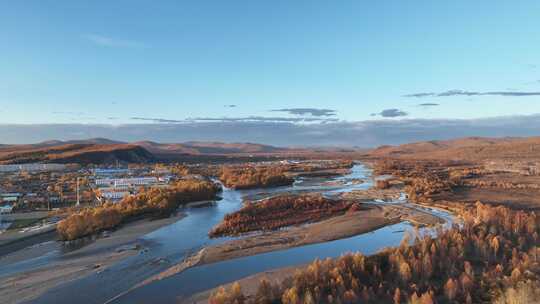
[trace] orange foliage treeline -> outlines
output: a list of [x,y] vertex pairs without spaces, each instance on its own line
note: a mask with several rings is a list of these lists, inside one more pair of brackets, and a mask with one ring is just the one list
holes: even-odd
[[229,235],[236,235],[247,232],[265,230],[274,230],[282,227],[317,221],[337,215],[344,214],[353,205],[351,201],[337,200],[332,200],[319,195],[281,195],[266,199],[260,202],[253,203],[249,202],[241,209],[236,212],[226,215],[223,221],[215,227],[209,232],[209,236],[214,237]]
[[224,166],[221,171],[219,178],[225,186],[235,189],[242,189],[272,187],[289,185],[293,183],[294,179],[285,175],[285,169],[278,166],[271,166],[267,167],[257,166],[259,167],[247,166],[236,167],[228,166]]
[[[447,231],[439,230],[435,239],[428,235],[416,237],[412,246],[405,239],[399,247],[388,249],[376,255],[366,257],[360,253],[348,254],[336,259],[317,260],[280,283],[272,284],[262,280],[256,294],[248,297],[242,293],[240,285],[236,284],[229,290],[221,288],[210,297],[210,304],[241,303],[275,303],[292,304],[315,303],[379,303],[398,304],[467,303],[540,303],[539,293],[533,291],[540,277],[539,221],[535,214],[521,211],[512,211],[503,207],[492,207],[478,203],[465,214],[462,227],[455,226]],[[506,301],[511,295],[514,302]],[[533,299],[525,302],[518,298]]]
[[297,164],[288,165],[290,171],[297,172],[311,172],[323,170],[340,169],[349,169],[354,166],[354,162],[349,160],[335,160],[331,161],[323,161],[305,162]]
[[[454,187],[462,183],[462,179],[466,178],[467,174],[453,174],[451,177],[449,172],[459,172],[454,169],[462,164],[453,162],[421,161],[408,161],[384,160],[376,163],[373,171],[379,174],[390,174],[404,182],[406,186],[404,190],[407,195],[409,200],[416,203],[429,203],[439,195],[451,193]],[[454,171],[449,171],[450,167]]]
[[62,240],[72,240],[98,232],[105,229],[110,229],[131,218],[145,214],[160,215],[168,215],[181,205],[189,202],[214,199],[216,195],[221,189],[219,185],[209,181],[199,180],[181,180],[166,188],[150,188],[135,195],[126,197],[120,202],[116,204],[112,204],[108,203],[95,208],[87,208],[79,212],[70,215],[65,219],[59,222],[57,226],[57,230]]

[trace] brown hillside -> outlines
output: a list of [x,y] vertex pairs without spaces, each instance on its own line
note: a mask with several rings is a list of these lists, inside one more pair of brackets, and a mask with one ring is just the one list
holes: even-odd
[[110,163],[118,161],[125,162],[146,162],[154,159],[153,155],[143,148],[135,145],[125,144],[112,144],[108,145],[92,144],[63,144],[58,146],[46,147],[35,147],[38,145],[17,145],[0,148],[0,164],[14,164],[38,162],[73,163],[79,163],[83,164],[94,163]]
[[288,150],[287,149],[277,148],[272,146],[249,143],[232,143],[210,142],[196,142],[174,143],[157,143],[149,141],[135,142],[134,144],[139,145],[154,153],[174,153],[196,155],[218,155],[241,154],[271,153]]
[[472,137],[443,141],[434,141],[413,143],[396,146],[383,146],[370,151],[368,155],[372,157],[415,159],[456,160],[466,160],[473,161],[493,159],[540,159],[540,137],[518,138],[486,138]]
[[120,161],[129,162],[144,162],[152,160],[183,162],[227,162],[233,160],[249,161],[274,159],[278,157],[321,158],[328,159],[341,158],[356,159],[366,152],[355,149],[342,149],[332,148],[320,149],[298,148],[284,148],[261,144],[247,143],[199,142],[195,141],[182,143],[160,143],[149,141],[142,141],[131,143],[125,143],[102,138],[94,138],[92,139],[63,141],[57,140],[52,140],[34,144],[8,145],[0,145],[0,164],[8,164],[38,162],[50,162],[103,163]]

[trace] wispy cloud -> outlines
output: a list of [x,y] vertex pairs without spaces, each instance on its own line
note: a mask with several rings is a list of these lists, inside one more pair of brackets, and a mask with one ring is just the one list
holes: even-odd
[[285,108],[283,109],[274,109],[269,111],[274,112],[285,112],[294,115],[298,115],[325,116],[335,116],[337,111],[329,109],[309,108]]
[[146,121],[154,123],[160,123],[179,124],[183,123],[206,122],[267,122],[300,123],[311,123],[318,122],[320,123],[335,122],[339,119],[331,118],[305,117],[275,117],[253,116],[247,116],[245,117],[197,117],[178,120],[172,119],[159,118],[149,117],[131,117],[130,120]]
[[230,108],[234,108],[238,106],[234,104],[226,104],[228,105],[224,105],[224,107]]
[[99,46],[117,48],[141,48],[146,47],[146,45],[138,41],[115,38],[107,36],[95,34],[88,34],[83,36],[87,40]]
[[425,107],[429,107],[438,106],[441,104],[435,103],[422,103],[417,106]]
[[142,117],[132,117],[129,119],[134,120],[143,121],[147,121],[155,123],[180,123],[187,122],[184,120],[180,120],[168,119],[160,118]]
[[483,96],[487,95],[492,96],[518,97],[531,96],[540,96],[540,92],[534,92],[512,91],[499,91],[481,92],[461,90],[451,90],[437,93],[431,92],[423,92],[411,94],[403,95],[403,97],[414,97],[418,98],[431,97],[439,97],[460,96]]
[[372,116],[376,116],[378,115],[382,117],[390,118],[406,116],[409,114],[399,109],[386,109],[378,113],[374,113],[370,115]]
[[292,123],[313,122],[320,122],[322,123],[339,121],[335,118],[328,118],[306,117],[275,117],[253,116],[246,116],[248,117],[216,118],[204,118],[206,117],[192,118],[189,120],[193,121],[197,121],[201,122],[208,121],[233,122],[288,122]]
[[422,93],[418,93],[403,95],[403,97],[415,97],[419,98],[426,97],[432,97],[438,95],[435,93],[428,93],[424,92]]

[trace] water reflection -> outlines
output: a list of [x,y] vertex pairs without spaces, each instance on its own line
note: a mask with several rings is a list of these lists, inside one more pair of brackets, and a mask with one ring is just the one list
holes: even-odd
[[[326,195],[334,195],[358,189],[368,189],[372,186],[371,170],[361,164],[356,164],[348,175],[331,178],[311,178],[305,177],[297,180],[293,185],[271,189],[235,190],[224,188],[221,200],[216,204],[202,208],[186,208],[180,210],[188,215],[176,222],[143,236],[141,240],[148,249],[140,251],[137,255],[127,258],[103,271],[72,282],[49,291],[33,302],[38,303],[103,303],[149,277],[164,270],[205,246],[223,242],[233,238],[210,239],[207,234],[210,229],[221,221],[225,214],[235,211],[242,207],[242,201],[246,198],[263,198],[286,192],[298,193],[304,191],[318,191]],[[348,251],[359,251],[369,255],[382,248],[398,245],[406,231],[412,229],[406,222],[379,229],[371,233],[325,243],[309,245],[251,256],[192,268],[170,278],[151,284],[127,294],[113,303],[173,303],[178,295],[185,296],[262,271],[282,267],[307,263],[316,258],[336,257]]]
[[[346,252],[357,251],[367,254],[371,254],[385,247],[398,246],[406,232],[414,233],[412,226],[404,222],[382,228],[370,233],[324,243],[308,245],[215,263],[192,268],[170,278],[147,285],[128,294],[113,303],[130,303],[150,300],[165,303],[174,302],[177,296],[187,296],[260,272],[272,269],[308,263],[316,258],[337,257]],[[265,195],[269,196],[286,191],[300,191],[309,189],[319,191],[326,195],[333,195],[358,189],[366,189],[371,187],[370,170],[362,165],[355,165],[350,174],[332,179],[337,185],[322,185],[329,180],[322,180],[317,184],[312,180],[303,179],[292,186],[265,192]],[[261,193],[225,190],[224,195],[224,202],[219,204],[223,211],[230,212],[240,207],[241,198],[247,196],[261,195]],[[200,235],[207,244],[213,242],[221,242],[227,239],[209,240],[202,230]],[[406,203],[405,198],[401,197],[397,203]],[[360,178],[364,183],[357,183]],[[179,221],[178,225],[182,225]],[[177,244],[173,246],[181,246]]]
[[347,252],[357,251],[367,254],[372,254],[385,247],[397,246],[402,239],[404,231],[410,230],[411,226],[405,222],[385,227],[370,233],[324,243],[314,244],[230,260],[213,264],[205,265],[189,269],[173,277],[157,282],[134,291],[113,303],[131,303],[150,300],[161,303],[173,303],[178,296],[187,296],[257,273],[277,268],[305,264],[310,262],[317,258],[337,257]]

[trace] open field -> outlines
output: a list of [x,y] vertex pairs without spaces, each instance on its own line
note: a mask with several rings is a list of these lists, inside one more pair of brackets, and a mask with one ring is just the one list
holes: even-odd
[[[497,205],[504,205],[514,209],[529,209],[536,210],[540,208],[540,156],[540,138],[536,137],[529,138],[467,138],[445,141],[420,142],[398,146],[387,146],[374,149],[365,155],[376,163],[375,168],[380,174],[384,173],[394,175],[407,184],[415,186],[422,184],[417,194],[421,196],[420,200],[424,203],[434,203],[448,201],[452,202],[471,203],[478,201],[485,203]],[[429,184],[428,179],[440,181],[439,185]],[[445,184],[445,189],[441,188],[441,184]],[[418,195],[413,195],[414,200]]]

